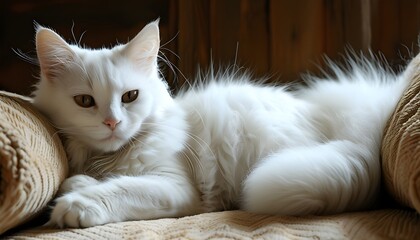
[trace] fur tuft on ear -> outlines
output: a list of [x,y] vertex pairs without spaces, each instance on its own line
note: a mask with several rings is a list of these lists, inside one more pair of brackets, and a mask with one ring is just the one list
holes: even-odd
[[148,24],[137,34],[135,38],[130,41],[124,48],[123,53],[128,57],[130,61],[134,63],[136,67],[143,68],[149,68],[157,65],[157,58],[160,44],[159,29],[159,19]]
[[62,72],[65,68],[67,63],[74,59],[74,53],[71,49],[69,44],[64,40],[55,32],[47,28],[37,25],[36,28],[36,48],[37,54],[41,69],[41,73],[47,80],[52,81],[56,77],[58,73]]

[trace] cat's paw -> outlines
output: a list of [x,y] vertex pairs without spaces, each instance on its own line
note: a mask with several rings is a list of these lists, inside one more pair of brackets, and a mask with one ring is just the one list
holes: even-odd
[[71,191],[78,190],[85,187],[94,185],[98,184],[99,181],[87,175],[83,175],[82,174],[78,175],[75,175],[71,177],[64,180],[60,187],[59,191],[59,195],[70,192]]
[[78,192],[73,192],[56,199],[56,204],[54,207],[50,218],[49,225],[56,225],[62,228],[65,227],[89,227],[93,226],[100,225],[110,222],[109,214],[105,210],[101,205],[100,201],[98,201],[91,197],[82,194]]

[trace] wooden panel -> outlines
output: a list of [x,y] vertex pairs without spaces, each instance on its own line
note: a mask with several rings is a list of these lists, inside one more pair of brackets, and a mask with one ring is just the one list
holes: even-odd
[[[178,70],[178,43],[177,38],[179,33],[178,24],[178,3],[175,1],[169,1],[168,22],[165,26],[168,28],[162,34],[161,30],[161,42],[160,51],[159,55],[161,60],[159,65],[162,76],[168,83],[171,89],[175,92],[178,87],[179,83]],[[162,29],[162,24],[160,24],[160,29]]]
[[236,56],[236,47],[239,42],[240,11],[240,0],[231,0],[227,1],[210,1],[210,37],[211,41],[210,44],[212,56],[214,62],[216,66],[220,64],[225,65],[232,64]]
[[316,64],[324,51],[323,45],[324,43],[324,36],[323,5],[321,1],[299,0],[295,1],[281,0],[271,0],[270,5],[271,55],[271,71],[281,75],[281,81],[293,81],[299,79],[299,73],[308,69],[314,71],[317,69]]
[[398,40],[399,44],[397,44],[395,50],[397,58],[393,61],[393,65],[405,65],[406,61],[411,58],[413,54],[417,54],[419,49],[418,43],[419,45],[418,37],[420,33],[420,1],[406,0],[400,0],[399,3],[399,7],[398,11],[399,17],[399,30],[398,34],[399,38]]
[[238,54],[239,64],[250,68],[257,77],[265,77],[269,75],[269,68],[270,64],[269,53],[269,27],[268,8],[269,0],[241,0],[240,15],[239,37]]
[[266,76],[269,64],[268,43],[268,34],[267,1],[236,0],[234,1],[204,1],[179,1],[179,24],[180,34],[178,38],[178,49],[180,57],[179,62],[180,69],[187,77],[194,77],[198,70],[197,66],[200,65],[200,71],[206,71],[213,60],[216,72],[221,65],[223,69],[229,67],[236,62],[240,66],[250,67],[252,72],[259,74],[259,76]]
[[[418,41],[416,41],[420,33],[420,1],[406,0],[400,0],[399,14],[400,22],[399,26],[400,32],[399,30],[400,41],[402,46],[399,47],[400,49],[405,47],[402,45],[406,45],[409,51],[413,51],[418,52]],[[401,52],[404,56],[407,56],[407,52],[405,52],[402,49]]]
[[398,31],[399,23],[399,15],[398,11],[399,7],[398,0],[372,0],[372,47],[374,51],[380,51],[389,59],[396,58],[396,47],[399,43],[399,29]]
[[38,71],[36,66],[29,65],[18,58],[10,49],[17,48],[35,56],[33,39],[34,35],[33,20],[55,29],[67,39],[77,41],[86,29],[82,43],[92,47],[112,46],[117,40],[124,42],[133,37],[144,25],[160,16],[161,37],[162,43],[161,56],[166,56],[178,68],[173,75],[170,67],[162,63],[162,72],[175,92],[186,82],[185,78],[194,79],[199,65],[203,70],[209,66],[211,59],[217,64],[228,65],[237,61],[237,65],[247,67],[258,76],[274,76],[273,80],[290,81],[299,79],[299,74],[308,70],[317,73],[318,65],[323,65],[322,56],[326,54],[337,61],[344,52],[346,47],[351,47],[357,51],[366,51],[370,46],[375,51],[381,51],[392,64],[401,63],[400,56],[408,57],[408,49],[417,51],[417,36],[420,29],[420,0],[299,0],[295,1],[285,0],[177,0],[151,0],[136,2],[124,1],[117,6],[109,1],[100,1],[64,0],[60,1],[46,0],[33,1],[27,0],[0,1],[0,89],[8,90],[25,94],[29,93]]
[[408,59],[413,52],[417,53],[418,49],[417,44],[417,38],[420,28],[420,2],[411,0],[372,0],[372,46],[375,51],[381,51],[393,66],[397,66],[400,64],[404,64],[405,60],[403,59]]
[[264,76],[268,74],[269,59],[268,56],[268,22],[267,9],[268,1],[236,0],[231,1],[211,1],[210,4],[210,49],[216,70],[220,64],[223,68],[231,67],[231,65],[236,63],[238,67],[250,68],[251,71],[258,76]]
[[343,4],[343,0],[326,0],[324,5],[325,9],[325,36],[324,49],[325,53],[329,58],[336,59],[339,57],[340,52],[343,53],[346,44],[344,23]]
[[370,48],[371,40],[370,17],[370,0],[355,0],[351,1],[341,0],[326,0],[325,3],[325,51],[328,56],[332,58],[336,58],[341,54],[345,53],[349,48],[358,51],[366,51]]
[[[209,49],[210,44],[209,27],[209,0],[197,0],[193,1],[185,0],[179,0],[178,12],[179,34],[178,40],[179,68],[180,72],[178,76],[179,82],[177,87],[182,87],[183,84],[188,84],[188,80],[195,76],[198,69],[198,65],[204,66],[208,66],[210,62],[210,53]],[[179,76],[183,74],[184,76]]]
[[355,0],[349,1],[343,0],[344,25],[345,43],[357,51],[359,50],[366,51],[370,48],[371,42],[371,31],[370,16],[371,9],[370,0]]
[[325,2],[325,55],[337,62],[341,62],[345,61],[345,57],[349,50],[354,51],[358,54],[360,53],[369,51],[371,44],[371,10],[370,0],[357,0],[353,1],[339,0],[326,0]]

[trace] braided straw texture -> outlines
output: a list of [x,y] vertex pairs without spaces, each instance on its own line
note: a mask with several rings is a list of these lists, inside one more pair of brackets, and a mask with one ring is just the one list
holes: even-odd
[[46,207],[48,202],[52,199],[60,184],[64,179],[67,173],[67,162],[64,150],[58,137],[54,132],[53,128],[40,115],[32,106],[29,99],[8,93],[0,92],[0,234],[34,217],[42,211]]
[[420,213],[420,54],[410,64],[411,69],[407,77],[411,79],[411,83],[401,99],[395,111],[390,119],[383,139],[382,150],[382,166],[383,178],[387,189],[395,199],[404,205],[414,208]]

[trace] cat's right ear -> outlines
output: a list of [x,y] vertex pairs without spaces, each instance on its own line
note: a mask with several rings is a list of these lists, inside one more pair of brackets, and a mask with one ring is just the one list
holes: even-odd
[[138,33],[136,37],[129,42],[124,48],[123,52],[130,60],[136,67],[146,71],[154,70],[157,66],[157,60],[159,48],[160,39],[159,34],[159,19],[148,24]]
[[39,26],[38,25],[36,33],[36,48],[37,54],[41,69],[41,73],[48,81],[52,81],[65,69],[67,64],[74,59],[74,53],[64,39],[62,38],[56,33],[50,29]]

